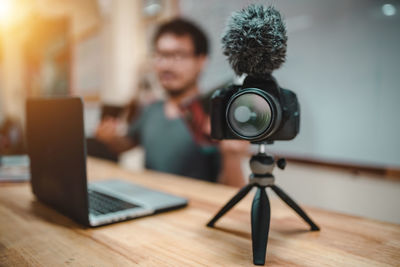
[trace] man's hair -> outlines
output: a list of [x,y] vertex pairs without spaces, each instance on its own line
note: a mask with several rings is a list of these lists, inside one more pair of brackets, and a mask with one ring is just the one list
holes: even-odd
[[209,50],[207,37],[201,28],[192,22],[186,19],[180,18],[175,18],[163,24],[157,29],[152,43],[156,44],[160,37],[166,34],[173,34],[177,36],[181,36],[188,35],[192,40],[195,49],[194,53],[197,55],[208,55]]

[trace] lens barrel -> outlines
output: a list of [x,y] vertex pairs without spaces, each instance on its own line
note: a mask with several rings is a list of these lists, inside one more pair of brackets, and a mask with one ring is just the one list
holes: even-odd
[[241,90],[232,96],[229,101],[226,110],[226,120],[229,127],[233,133],[242,139],[253,141],[265,140],[269,136],[275,132],[279,125],[281,120],[281,110],[278,102],[274,96],[263,90],[256,88],[246,88]]

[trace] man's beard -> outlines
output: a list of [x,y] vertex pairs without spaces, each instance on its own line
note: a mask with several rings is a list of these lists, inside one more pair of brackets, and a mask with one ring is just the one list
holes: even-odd
[[195,85],[195,82],[191,82],[178,89],[171,90],[165,89],[165,90],[167,94],[170,98],[178,98],[185,94],[188,91]]
[[181,96],[185,94],[185,93],[188,89],[188,87],[185,87],[177,90],[176,89],[174,90],[166,90],[167,95],[172,98],[176,98]]

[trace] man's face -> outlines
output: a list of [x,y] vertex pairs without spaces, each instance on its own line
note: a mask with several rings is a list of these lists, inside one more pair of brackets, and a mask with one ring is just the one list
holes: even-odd
[[166,89],[168,94],[172,96],[181,94],[196,84],[198,77],[205,62],[205,55],[195,55],[194,46],[191,37],[188,35],[178,36],[171,33],[168,33],[161,36],[156,43],[155,59],[154,66],[161,85]]

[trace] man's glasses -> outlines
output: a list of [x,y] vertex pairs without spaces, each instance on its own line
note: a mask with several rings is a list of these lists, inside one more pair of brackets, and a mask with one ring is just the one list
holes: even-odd
[[178,52],[155,52],[153,56],[154,61],[157,63],[164,62],[162,61],[175,62],[182,62],[194,57],[194,54],[192,53],[180,51],[176,51]]

